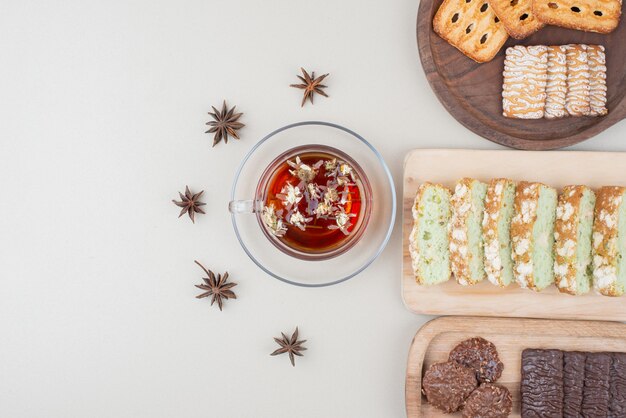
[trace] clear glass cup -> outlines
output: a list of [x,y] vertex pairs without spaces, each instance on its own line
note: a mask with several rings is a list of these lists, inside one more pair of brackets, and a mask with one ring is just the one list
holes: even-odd
[[[395,219],[396,205],[396,196],[392,177],[381,155],[363,138],[351,130],[331,123],[311,121],[297,123],[283,127],[269,134],[255,145],[243,160],[235,175],[229,208],[235,233],[246,254],[264,271],[274,277],[290,284],[307,287],[327,286],[347,280],[367,268],[383,250],[389,239]],[[331,251],[315,254],[299,251],[286,245],[267,231],[260,216],[265,200],[266,187],[277,165],[298,154],[312,151],[335,154],[353,166],[361,181],[360,188],[362,198],[366,200],[360,222],[353,230],[354,234]]]
[[[368,224],[373,205],[372,192],[368,179],[360,165],[345,153],[335,148],[318,144],[299,146],[286,151],[274,159],[264,171],[257,185],[254,199],[250,200],[233,201],[229,202],[229,211],[234,214],[255,214],[259,225],[267,239],[275,246],[285,254],[304,260],[319,261],[339,256],[354,246],[362,236]],[[355,172],[356,186],[359,191],[359,200],[361,204],[356,223],[349,234],[332,246],[318,250],[297,248],[290,246],[288,242],[277,237],[268,230],[263,221],[262,214],[268,195],[268,188],[273,182],[277,174],[287,161],[306,154],[319,154],[329,158],[335,158],[348,164]],[[344,235],[339,231],[337,235]]]

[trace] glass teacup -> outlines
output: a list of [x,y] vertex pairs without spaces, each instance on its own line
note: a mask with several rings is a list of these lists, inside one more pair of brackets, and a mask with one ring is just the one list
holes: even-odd
[[255,214],[259,227],[270,242],[285,254],[304,260],[326,260],[343,254],[355,245],[362,236],[369,221],[373,203],[371,187],[363,169],[355,161],[342,151],[326,145],[304,145],[287,150],[274,159],[265,169],[258,182],[254,198],[250,200],[230,201],[229,208],[231,213],[246,213]]

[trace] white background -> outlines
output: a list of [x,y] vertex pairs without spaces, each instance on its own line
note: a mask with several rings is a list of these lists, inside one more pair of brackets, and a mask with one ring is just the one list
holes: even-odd
[[[400,295],[401,238],[399,221],[386,251],[366,272],[344,284],[319,290],[290,287],[265,275],[245,256],[234,236],[226,207],[235,167],[257,140],[279,126],[302,120],[330,120],[356,130],[375,145],[388,161],[400,193],[403,156],[414,147],[499,148],[462,127],[444,110],[430,90],[419,63],[415,37],[417,0],[370,0],[52,1],[2,0],[0,8],[0,417],[404,417],[404,382],[406,355],[413,335],[426,319],[405,310]],[[245,113],[241,140],[211,148],[212,137],[203,133],[211,105],[219,105],[223,98]],[[202,273],[192,260],[197,259],[216,271],[229,270],[239,298],[226,304],[224,312],[195,297]],[[327,79],[329,99],[319,97],[314,106],[300,107],[301,91],[289,88],[301,66],[332,75]],[[292,369],[287,357],[269,357],[276,346],[271,338],[298,325],[308,342],[306,355]],[[187,184],[194,190],[205,189],[206,213],[194,225],[186,218],[177,219],[178,210],[170,201]],[[574,148],[589,150],[626,150],[624,123]]]

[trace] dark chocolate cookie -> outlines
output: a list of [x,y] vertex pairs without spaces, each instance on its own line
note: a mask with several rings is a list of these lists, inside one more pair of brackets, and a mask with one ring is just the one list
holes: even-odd
[[465,402],[462,414],[463,418],[506,418],[511,414],[512,408],[512,396],[508,389],[502,386],[488,383],[482,383],[480,387],[473,391]]
[[563,352],[559,350],[526,349],[522,352],[521,411],[521,417],[526,418],[561,418],[563,414]]
[[612,356],[608,353],[588,353],[586,357],[582,410],[582,415],[587,418],[607,417],[609,410],[609,388],[610,373],[612,362]]
[[473,370],[454,362],[434,363],[426,372],[423,379],[422,386],[425,395],[429,403],[438,408],[448,413],[457,411],[463,404],[465,400],[478,385],[475,374]]
[[563,418],[579,418],[581,415],[585,370],[586,354],[582,352],[564,352],[563,357],[563,379],[564,383],[563,388],[564,393]]
[[501,376],[504,366],[500,360],[495,345],[481,337],[476,337],[464,341],[460,343],[450,352],[449,361],[454,361],[473,369],[479,382],[486,382],[493,383]]
[[626,353],[612,353],[612,365],[610,375],[610,389],[609,416],[611,418],[626,417]]

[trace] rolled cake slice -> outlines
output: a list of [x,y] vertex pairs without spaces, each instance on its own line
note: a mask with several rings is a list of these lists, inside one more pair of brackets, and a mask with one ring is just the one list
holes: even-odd
[[577,295],[586,294],[590,288],[592,272],[591,263],[591,240],[593,221],[593,213],[596,199],[593,191],[587,187],[578,185],[579,186],[566,186],[560,195],[556,212],[555,233],[555,259],[554,268],[556,285],[561,292]]
[[451,199],[452,209],[452,214],[449,226],[449,242],[451,269],[458,283],[462,285],[471,285],[483,280],[485,275],[483,257],[483,240],[481,224],[484,208],[484,201],[487,185],[477,180],[469,178],[463,178],[457,182],[454,193]]
[[411,255],[414,274],[418,284],[424,284],[428,285],[441,283],[450,279],[450,267],[449,244],[447,230],[451,212],[450,201],[450,191],[441,185],[429,183],[424,183],[419,186],[412,211],[414,220],[414,225],[409,238],[409,250]]
[[488,186],[485,201],[485,209],[482,224],[484,243],[484,259],[485,271],[488,279],[492,284],[504,287],[509,285],[513,279],[513,263],[511,257],[510,226],[514,210],[515,182],[509,179],[492,179]]
[[593,248],[593,284],[596,291],[603,295],[610,296],[623,296],[626,286],[626,204],[625,199],[626,187],[608,186],[601,188],[597,194],[592,240]]
[[514,202],[514,214],[511,224],[512,257],[514,262],[514,276],[519,285],[539,292],[554,282],[554,258],[553,254],[555,214],[557,203],[557,193],[555,189],[540,183],[520,182],[517,187]]

